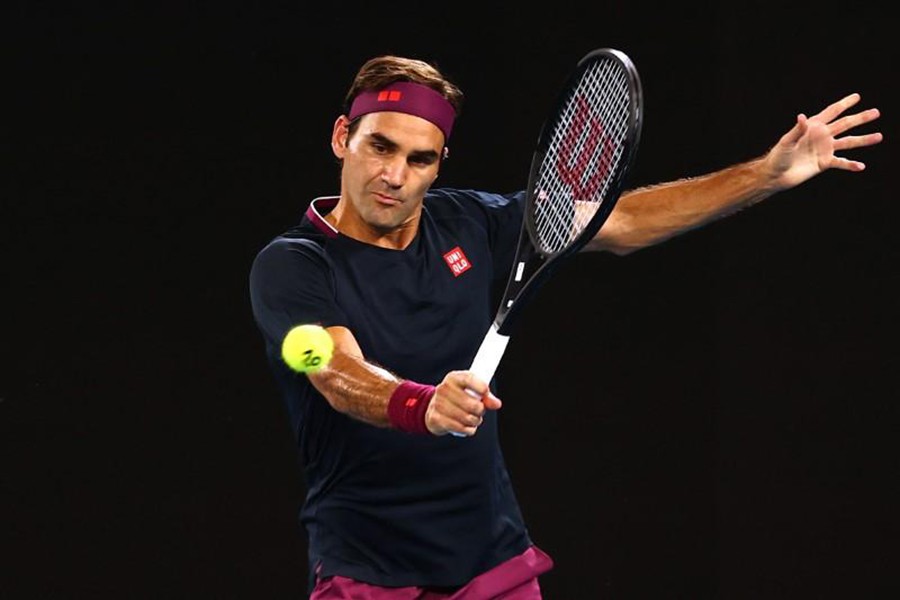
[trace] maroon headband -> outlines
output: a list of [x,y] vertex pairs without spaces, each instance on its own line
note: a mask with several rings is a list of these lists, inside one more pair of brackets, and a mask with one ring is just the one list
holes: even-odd
[[363,91],[353,100],[348,118],[352,121],[358,117],[368,113],[386,111],[401,112],[420,117],[436,125],[444,133],[445,141],[449,139],[455,116],[455,111],[449,101],[436,91],[425,85],[409,82],[395,82],[378,91]]

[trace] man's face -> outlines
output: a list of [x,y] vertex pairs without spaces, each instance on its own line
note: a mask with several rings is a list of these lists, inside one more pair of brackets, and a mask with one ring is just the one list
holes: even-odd
[[443,133],[433,123],[416,116],[394,112],[377,112],[363,115],[352,137],[347,138],[346,119],[343,126],[338,123],[335,130],[336,141],[333,146],[336,155],[343,161],[341,200],[347,203],[346,208],[354,213],[353,217],[380,234],[388,233],[406,224],[412,224],[419,216],[424,195],[437,176],[444,142]]

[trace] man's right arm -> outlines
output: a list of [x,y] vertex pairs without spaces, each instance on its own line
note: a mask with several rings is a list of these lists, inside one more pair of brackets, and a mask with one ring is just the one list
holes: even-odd
[[311,383],[326,399],[335,410],[375,426],[390,427],[387,410],[388,401],[402,380],[391,372],[366,361],[355,338],[348,328],[338,326],[326,328],[334,342],[334,350],[331,360],[325,368],[307,375]]
[[[378,427],[393,427],[389,414],[391,400],[404,383],[403,379],[387,370],[367,361],[351,331],[343,326],[326,328],[334,342],[334,354],[326,367],[307,375],[311,383],[336,411]],[[435,386],[424,417],[427,430],[436,436],[452,432],[473,435],[482,421],[484,411],[499,408],[501,403],[490,391],[487,383],[480,381],[469,371],[454,371],[447,374],[441,383]],[[473,390],[482,396],[475,398],[466,391]]]

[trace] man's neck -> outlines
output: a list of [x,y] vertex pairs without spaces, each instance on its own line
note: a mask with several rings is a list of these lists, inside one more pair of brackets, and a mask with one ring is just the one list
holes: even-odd
[[389,230],[381,230],[372,226],[364,221],[352,211],[346,211],[344,201],[339,201],[332,210],[323,216],[328,223],[343,235],[364,243],[388,249],[402,250],[409,246],[415,237],[418,229],[419,221],[418,217],[412,219],[396,228]]

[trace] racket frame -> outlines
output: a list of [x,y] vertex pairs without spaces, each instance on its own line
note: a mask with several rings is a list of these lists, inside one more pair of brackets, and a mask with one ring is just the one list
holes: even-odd
[[[612,211],[622,191],[636,154],[643,123],[643,93],[639,75],[630,57],[623,52],[612,48],[598,48],[583,56],[569,75],[550,113],[554,117],[545,121],[541,129],[531,163],[526,191],[526,205],[514,262],[503,294],[495,315],[492,329],[501,335],[508,336],[518,315],[534,294],[546,281],[555,269],[569,256],[581,250],[597,233]],[[539,248],[538,237],[534,220],[536,191],[540,168],[547,153],[558,118],[585,71],[599,59],[605,57],[618,61],[626,72],[630,98],[627,130],[629,134],[625,137],[620,162],[622,167],[611,182],[605,197],[588,223],[576,238],[557,252],[545,253]]]

